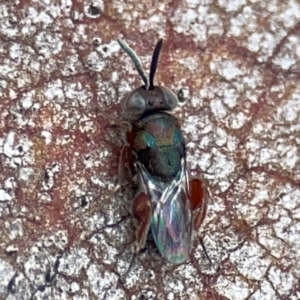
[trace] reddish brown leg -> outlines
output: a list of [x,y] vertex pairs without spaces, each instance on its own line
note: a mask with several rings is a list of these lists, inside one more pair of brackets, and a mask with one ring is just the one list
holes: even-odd
[[138,221],[138,225],[136,231],[136,247],[135,252],[138,252],[144,247],[149,229],[151,220],[151,202],[149,197],[144,193],[139,193],[136,197],[133,204],[133,214],[137,221]]
[[134,165],[132,152],[133,150],[133,146],[135,135],[135,133],[131,130],[126,133],[127,146],[128,144],[129,148],[128,146],[126,156],[127,163],[127,167],[131,172],[132,175],[134,172]]
[[134,171],[133,159],[132,154],[132,146],[134,138],[134,135],[130,124],[124,121],[120,124],[120,125],[122,129],[126,131],[126,138],[124,141],[124,146],[122,147],[119,159],[118,172],[119,177],[118,179],[118,183],[115,188],[114,187],[113,193],[117,192],[120,189],[124,182],[126,169],[130,169],[132,175]]
[[207,206],[205,191],[202,182],[198,179],[194,179],[190,181],[190,187],[191,199],[190,199],[193,212],[194,216],[194,230],[198,230],[204,219],[206,214],[206,204]]
[[139,193],[136,197],[133,204],[133,214],[136,219],[138,223],[136,230],[136,238],[134,250],[134,254],[126,273],[122,276],[122,281],[127,276],[131,269],[135,261],[136,256],[145,245],[147,236],[149,229],[151,221],[151,202],[149,197],[144,193]]
[[126,144],[122,147],[120,154],[118,168],[118,182],[114,189],[113,188],[112,194],[114,194],[120,189],[124,182],[125,176],[125,171],[126,157],[128,152],[129,146],[130,145]]
[[194,222],[194,228],[198,233],[200,241],[200,243],[205,254],[205,255],[210,263],[210,265],[212,265],[212,261],[209,257],[204,244],[203,239],[201,235],[198,230],[203,222],[206,214],[206,207],[207,205],[205,191],[202,182],[198,179],[194,179],[190,181],[190,191],[191,195],[190,199],[193,212]]

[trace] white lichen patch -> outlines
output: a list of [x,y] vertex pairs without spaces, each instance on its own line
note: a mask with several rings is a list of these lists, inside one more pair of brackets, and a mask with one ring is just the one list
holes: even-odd
[[299,205],[300,194],[300,190],[294,187],[293,187],[289,184],[288,184],[280,189],[281,195],[277,203],[277,205],[280,205],[286,209],[293,212]]
[[91,264],[88,269],[87,271],[88,281],[92,291],[99,299],[103,299],[105,295],[109,292],[111,293],[115,292],[117,296],[122,297],[118,299],[121,299],[124,295],[124,291],[117,288],[117,283],[118,277],[113,273],[109,271],[103,270],[100,266],[93,264]]
[[299,120],[300,112],[300,90],[298,87],[290,96],[284,104],[277,108],[277,116],[278,121],[285,122],[285,121],[290,122],[294,122]]
[[49,105],[52,103],[50,102],[57,103],[62,103],[65,101],[65,97],[62,84],[62,80],[61,79],[57,79],[57,80],[49,82],[45,88],[44,91],[45,98],[46,98],[44,102],[45,105]]
[[5,138],[3,142],[2,148],[3,154],[10,158],[11,157],[14,155],[14,150],[15,134],[14,132],[10,132]]
[[3,149],[3,153],[7,158],[6,162],[10,167],[14,168],[18,168],[22,165],[27,166],[25,165],[32,164],[33,160],[31,156],[29,151],[33,144],[27,136],[18,137],[19,139],[20,140],[16,141],[16,133],[14,132],[9,132],[4,139],[2,149]]
[[[179,279],[167,276],[164,279],[164,284],[166,292],[169,293],[170,293],[175,296],[175,298],[181,298],[185,291],[185,286],[184,286],[182,281]],[[171,299],[169,294],[169,297],[167,298]]]
[[256,14],[253,13],[253,9],[249,6],[245,6],[240,13],[239,13],[235,16],[231,18],[230,19],[230,28],[228,32],[229,37],[230,36],[239,36],[245,32],[245,30],[252,32],[257,28],[257,18]]
[[260,299],[269,300],[279,300],[279,299],[274,290],[270,282],[264,279],[259,283],[259,287],[252,295],[249,299],[254,300],[262,300]]
[[45,280],[45,275],[47,271],[48,270],[53,266],[56,260],[53,256],[49,255],[48,251],[44,248],[40,246],[42,245],[38,243],[34,246],[30,248],[29,256],[24,263],[24,272],[27,278],[31,281],[32,285],[36,288],[39,286],[44,284]]
[[1,297],[6,295],[7,291],[7,287],[9,283],[15,272],[15,271],[12,265],[11,265],[4,260],[2,259],[0,259],[0,279],[1,277],[0,284],[0,295]]
[[61,34],[47,34],[44,32],[40,32],[42,33],[37,34],[35,38],[35,46],[38,51],[41,55],[47,59],[54,55],[59,54],[62,50],[63,45],[62,36]]
[[298,282],[297,278],[294,277],[292,273],[288,272],[284,272],[284,271],[275,266],[272,266],[269,271],[267,279],[268,278],[272,284],[273,288],[274,287],[281,297],[284,297],[288,295],[292,289],[294,285]]
[[[249,165],[265,165],[272,164],[278,168],[290,172],[293,170],[297,169],[299,162],[299,150],[296,144],[299,129],[297,125],[283,126],[279,124],[294,124],[298,119],[298,115],[300,115],[300,105],[299,107],[300,94],[298,89],[294,89],[292,93],[290,93],[288,99],[284,101],[281,105],[275,108],[272,112],[273,121],[268,122],[258,119],[253,125],[253,135],[249,137],[245,145],[248,152]],[[281,91],[285,87],[273,87],[277,92]],[[265,141],[269,139],[269,143]],[[273,130],[277,128],[279,130]]]
[[281,68],[283,70],[287,70],[291,69],[293,71],[297,71],[299,70],[300,50],[300,41],[299,36],[295,35],[289,35],[287,39],[283,46],[281,48],[278,54],[274,57],[273,62],[276,66]]
[[265,257],[266,253],[257,245],[253,243],[245,243],[241,248],[234,252],[230,255],[230,259],[238,269],[241,274],[250,280],[256,280],[258,281],[262,279],[266,272],[271,262],[271,260]]
[[92,105],[90,104],[93,95],[90,87],[86,85],[84,87],[79,81],[78,83],[64,84],[64,94],[67,98],[71,100],[75,100],[76,98],[76,101],[72,102],[72,106],[75,106],[80,105],[84,107]]
[[191,71],[194,71],[198,69],[199,67],[199,58],[195,56],[193,57],[187,57],[183,59],[179,59],[179,63],[186,68],[187,68]]
[[172,23],[175,25],[174,30],[179,33],[183,33],[185,34],[192,35],[196,42],[201,41],[206,41],[209,36],[219,36],[223,34],[224,30],[223,23],[219,16],[212,8],[213,7],[208,5],[210,1],[204,1],[205,3],[196,6],[196,2],[188,5],[193,8],[184,9],[180,9],[176,10],[175,14],[171,19]]
[[154,30],[158,33],[160,37],[165,37],[166,35],[166,26],[167,20],[166,16],[159,12],[158,12],[148,17],[150,18],[141,18],[139,22],[139,29],[142,33],[146,33],[149,29]]
[[210,167],[206,172],[216,174],[216,179],[224,179],[228,180],[229,177],[233,172],[235,168],[236,164],[231,158],[229,158],[215,148],[213,149],[212,150],[213,157],[212,159],[212,163]]
[[75,75],[84,69],[83,68],[83,67],[79,57],[77,53],[72,54],[74,55],[69,55],[66,60],[63,68],[62,73],[64,76],[70,76]]
[[[32,294],[30,289],[28,288],[29,286],[29,280],[25,277],[23,273],[19,272],[17,272],[12,276],[10,281],[11,289],[14,292],[11,294],[7,294],[9,295],[5,298],[9,300],[10,300],[26,298],[30,298]],[[12,275],[8,273],[7,276]]]
[[77,276],[83,271],[86,269],[90,261],[90,259],[88,255],[87,249],[81,248],[73,248],[61,258],[60,257],[58,271],[68,276]]
[[[146,278],[147,272],[149,271],[149,267],[145,272],[145,269],[140,265],[134,267],[134,271],[130,272],[127,277],[124,278],[126,287],[129,288],[131,288],[138,285],[142,283],[143,285],[143,289],[148,288],[146,287],[152,288],[151,289],[152,292],[156,292],[156,287],[154,286],[149,286],[147,281]],[[129,260],[127,261],[126,262],[126,267],[125,271],[127,271],[129,266],[130,260]],[[121,266],[123,267],[119,269],[124,269],[124,266]]]
[[0,202],[9,201],[11,201],[13,198],[13,196],[8,192],[4,189],[0,189]]
[[146,299],[152,300],[157,299],[157,292],[152,290],[151,290],[150,286],[148,289],[143,289],[139,294],[135,295],[134,294],[131,298],[131,300],[138,300],[142,298],[146,297]]
[[228,112],[226,107],[221,99],[212,99],[210,102],[211,111],[215,118],[220,119],[225,119],[223,118],[227,115],[227,111]]
[[248,118],[243,112],[240,112],[235,115],[231,115],[229,119],[228,118],[229,127],[235,130],[242,128],[246,122],[247,122]]
[[113,56],[120,51],[120,46],[117,40],[112,40],[108,43],[102,43],[100,38],[94,38],[94,49],[99,53],[101,57],[105,58],[109,58]]
[[66,247],[68,243],[69,239],[68,234],[66,230],[58,230],[52,235],[42,237],[43,243],[47,248],[52,246],[56,247],[61,250],[64,250]]
[[214,140],[216,141],[216,145],[220,146],[221,147],[225,145],[228,139],[228,136],[225,130],[224,129],[219,127],[219,128],[216,129],[214,133]]
[[99,234],[95,234],[90,240],[91,243],[94,244],[97,249],[95,251],[103,263],[110,264],[115,261],[116,261],[116,257],[118,254],[118,253],[117,249],[113,246],[110,245],[104,235]]
[[0,182],[0,188],[1,186],[0,193],[0,201],[10,201],[14,199],[15,197],[15,189],[17,188],[17,184],[15,178],[13,177],[9,177],[1,184]]
[[242,199],[243,196],[236,198],[237,205],[236,203],[235,208],[243,218],[243,221],[247,223],[250,226],[256,226],[263,217],[266,212],[266,209],[262,209],[259,205],[255,206],[247,203],[244,203]]
[[185,134],[189,136],[190,137],[189,141],[199,140],[200,135],[206,134],[212,131],[213,129],[213,123],[212,123],[207,115],[203,115],[203,116],[199,115],[195,115],[193,116],[189,116],[183,120],[183,123],[182,128]]
[[52,134],[51,132],[47,130],[43,130],[41,133],[41,135],[45,140],[46,145],[50,144],[52,141]]
[[293,27],[299,22],[300,18],[300,7],[299,2],[296,1],[298,0],[289,0],[281,6],[279,14],[274,15],[274,19],[278,22],[282,22],[286,28],[291,28]]
[[6,230],[11,241],[19,237],[22,237],[24,233],[23,223],[25,223],[20,219],[16,219],[12,221],[7,221],[4,223],[4,227]]
[[276,236],[280,238],[284,241],[291,246],[296,247],[293,249],[296,249],[300,247],[300,239],[299,241],[300,227],[299,222],[296,221],[298,220],[292,220],[289,216],[283,215],[284,216],[280,216],[279,220],[274,224],[274,230],[276,234]]
[[246,73],[246,71],[244,67],[239,65],[236,61],[227,60],[223,60],[217,57],[215,57],[217,58],[210,63],[210,68],[212,72],[212,73],[216,73],[220,76],[224,78],[225,80],[232,81],[238,79],[238,78]]
[[93,51],[87,56],[86,60],[87,66],[90,70],[91,70],[95,72],[100,72],[105,68],[106,64],[105,60],[97,53],[99,52]]
[[93,215],[92,215],[88,217],[84,220],[84,226],[87,230],[92,231],[98,230],[103,228],[105,225],[105,219],[103,215],[98,213]]
[[217,281],[216,288],[218,290],[220,294],[226,297],[231,300],[237,300],[246,299],[249,295],[251,290],[247,281],[242,278],[243,277],[236,276],[228,277],[220,276]]
[[236,11],[240,9],[242,6],[246,4],[246,0],[218,0],[218,4],[223,8],[230,12]]
[[27,182],[27,183],[31,181],[35,178],[36,173],[34,169],[29,167],[23,167],[19,169],[18,179],[22,181]]
[[275,258],[280,259],[284,254],[286,250],[285,249],[285,243],[280,238],[275,236],[272,231],[272,227],[271,229],[270,226],[259,226],[258,230],[258,236],[260,244],[264,246],[269,252],[270,256],[272,256]]
[[251,52],[259,52],[264,54],[258,58],[261,60],[265,59],[270,56],[271,56],[278,41],[273,33],[266,32],[264,33],[259,33],[255,32],[248,36],[247,47]]
[[50,195],[49,193],[45,192],[41,193],[39,193],[37,199],[38,197],[38,201],[41,203],[50,203],[54,200],[53,199]]
[[0,8],[0,33],[4,36],[9,38],[13,38],[17,36],[18,34],[18,29],[16,25],[18,21],[17,16],[11,12],[10,8],[9,10],[9,5],[1,5]]

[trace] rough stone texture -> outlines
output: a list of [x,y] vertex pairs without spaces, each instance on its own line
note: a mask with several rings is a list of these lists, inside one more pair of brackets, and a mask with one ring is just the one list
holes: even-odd
[[[300,81],[300,5],[298,0],[231,0],[141,1],[2,0],[0,4],[0,231],[0,299],[133,299],[207,299],[256,300],[300,299],[300,254]],[[118,157],[122,145],[121,132],[113,118],[120,118],[120,98],[142,83],[129,58],[122,51],[115,40],[123,37],[138,53],[147,70],[156,40],[161,36],[165,40],[156,81],[179,92],[183,101],[176,114],[181,119],[189,153],[189,164],[192,176],[201,176],[206,183],[210,199],[207,217],[201,229],[208,255],[214,263],[210,267],[197,238],[190,261],[180,266],[170,265],[161,259],[150,236],[145,250],[139,256],[131,272],[123,282],[118,279],[127,269],[132,256],[134,222],[129,210],[133,195],[131,182],[113,195],[113,190],[118,181]]]

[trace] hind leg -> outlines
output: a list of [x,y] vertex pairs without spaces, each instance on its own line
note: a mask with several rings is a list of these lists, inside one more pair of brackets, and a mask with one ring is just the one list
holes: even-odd
[[125,182],[125,178],[126,170],[130,170],[130,176],[132,177],[134,170],[132,151],[132,144],[134,139],[134,135],[133,133],[131,124],[125,121],[121,121],[120,124],[121,130],[124,131],[125,138],[124,139],[124,144],[121,150],[119,159],[118,170],[118,182],[116,186],[113,191],[113,193],[117,192],[122,186]]
[[204,220],[206,214],[206,210],[207,202],[204,187],[200,179],[192,179],[190,182],[190,198],[194,219],[194,229],[197,231],[200,227]]
[[191,205],[193,212],[193,216],[194,228],[197,232],[199,237],[202,248],[206,257],[210,263],[211,266],[212,264],[211,260],[209,257],[204,244],[202,236],[199,233],[199,229],[204,220],[206,214],[207,208],[207,200],[204,187],[202,182],[198,179],[194,179],[190,181],[190,197]]
[[136,237],[134,248],[134,252],[133,257],[128,268],[126,272],[122,277],[122,280],[126,278],[134,264],[136,258],[140,251],[144,248],[149,230],[150,225],[151,221],[151,202],[149,197],[144,193],[140,193],[134,198],[133,209],[133,214],[137,222],[137,225],[135,233]]

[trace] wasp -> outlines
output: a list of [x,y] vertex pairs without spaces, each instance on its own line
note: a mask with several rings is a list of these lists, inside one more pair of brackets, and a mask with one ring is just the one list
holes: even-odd
[[[149,79],[146,76],[139,58],[135,52],[131,49],[125,41],[119,39],[118,41],[121,47],[132,60],[144,84],[130,92],[122,101],[122,117],[127,126],[126,143],[121,152],[120,162],[124,167],[125,153],[130,154],[133,168],[137,175],[138,191],[133,201],[132,211],[138,225],[136,229],[135,256],[144,248],[147,236],[150,229],[156,245],[162,257],[171,263],[178,264],[182,263],[189,259],[193,243],[192,235],[194,230],[198,230],[206,215],[206,199],[205,190],[201,180],[196,178],[190,180],[187,165],[185,142],[179,120],[171,113],[178,105],[178,97],[168,87],[154,86],[154,79],[163,42],[161,38],[157,43],[152,56]],[[128,272],[131,267],[131,262]]]

